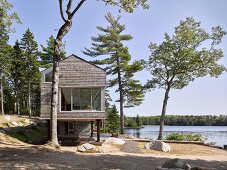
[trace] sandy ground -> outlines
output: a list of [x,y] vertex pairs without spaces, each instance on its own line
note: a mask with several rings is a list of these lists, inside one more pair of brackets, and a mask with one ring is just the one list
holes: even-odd
[[[109,148],[104,148],[105,150],[109,150],[110,153],[80,153],[77,151],[77,147],[73,146],[69,147],[64,146],[59,149],[54,149],[47,145],[32,145],[24,143],[3,133],[0,132],[0,170],[21,169],[80,169],[85,170],[92,169],[96,170],[105,169],[115,169],[142,170],[146,169],[153,170],[158,166],[160,166],[169,159],[178,158],[184,160],[193,167],[194,166],[199,166],[208,167],[213,170],[227,170],[227,150],[223,150],[195,144],[177,144],[171,143],[172,151],[167,153],[151,150],[145,150],[144,147],[145,142],[138,142],[136,148],[141,150],[140,154],[127,153],[120,151],[122,147],[116,146],[112,146]],[[11,117],[11,120],[19,121],[16,115],[15,117]],[[125,147],[124,150],[128,148],[133,149],[129,144],[129,147]]]
[[156,167],[162,165],[166,161],[173,158],[179,158],[184,160],[188,163],[193,166],[199,166],[208,167],[212,169],[227,170],[227,151],[208,147],[199,145],[183,144],[171,144],[173,151],[169,153],[164,153],[156,151],[149,151],[142,149],[144,142],[138,144],[144,153],[140,154],[130,154],[117,151],[110,153],[101,153],[85,154],[77,152],[77,147],[62,147],[59,149],[53,149],[48,146],[40,145],[39,146],[24,144],[8,143],[0,142],[0,169],[69,169],[87,169],[117,169],[140,170],[146,169],[155,170]]

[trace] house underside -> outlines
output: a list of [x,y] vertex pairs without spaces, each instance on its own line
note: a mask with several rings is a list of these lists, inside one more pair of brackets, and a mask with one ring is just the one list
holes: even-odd
[[[76,120],[70,119],[58,119],[57,123],[57,127],[58,139],[61,140],[69,139],[73,141],[83,141],[94,140],[93,136],[94,138],[95,136],[97,140],[95,141],[100,142],[100,127],[102,120],[103,119],[99,119],[93,120],[95,119],[80,120],[74,119]],[[50,120],[47,120],[48,124],[48,137],[50,140],[50,134],[51,136],[50,129]],[[94,137],[94,126],[96,126],[96,134]]]

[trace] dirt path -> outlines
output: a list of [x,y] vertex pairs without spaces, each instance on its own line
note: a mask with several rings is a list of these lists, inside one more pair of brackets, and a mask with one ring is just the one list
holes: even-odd
[[224,154],[223,160],[218,159],[217,155],[203,156],[197,156],[196,158],[191,155],[187,156],[178,155],[170,155],[144,154],[129,154],[120,152],[108,154],[83,154],[76,152],[76,147],[71,147],[70,150],[72,151],[66,151],[67,148],[63,148],[59,150],[55,150],[48,147],[47,146],[21,145],[12,144],[12,145],[0,143],[0,169],[65,169],[97,169],[95,170],[104,169],[117,169],[140,170],[147,169],[154,170],[158,166],[162,165],[165,161],[171,158],[179,157],[181,159],[186,159],[186,161],[192,165],[197,166],[204,166],[209,167],[214,169],[218,169],[227,170],[227,158]]

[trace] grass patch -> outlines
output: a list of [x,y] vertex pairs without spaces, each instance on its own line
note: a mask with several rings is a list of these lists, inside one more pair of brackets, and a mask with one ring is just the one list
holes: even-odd
[[17,139],[26,143],[39,144],[41,144],[46,140],[47,136],[47,129],[46,124],[44,124],[38,123],[37,126],[22,127],[18,127],[18,128],[14,130],[9,132],[8,134],[12,137]]

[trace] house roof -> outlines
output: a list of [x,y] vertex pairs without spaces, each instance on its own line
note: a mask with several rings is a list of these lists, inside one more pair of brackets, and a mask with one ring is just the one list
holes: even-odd
[[[58,62],[61,62],[73,56],[74,57],[83,61],[98,68],[104,71],[105,73],[106,71],[104,69],[86,60],[82,58],[77,56],[78,55],[72,54],[71,55],[60,61]],[[50,67],[45,69],[40,72],[42,73],[49,72],[50,69],[51,71],[52,67],[53,66]]]

